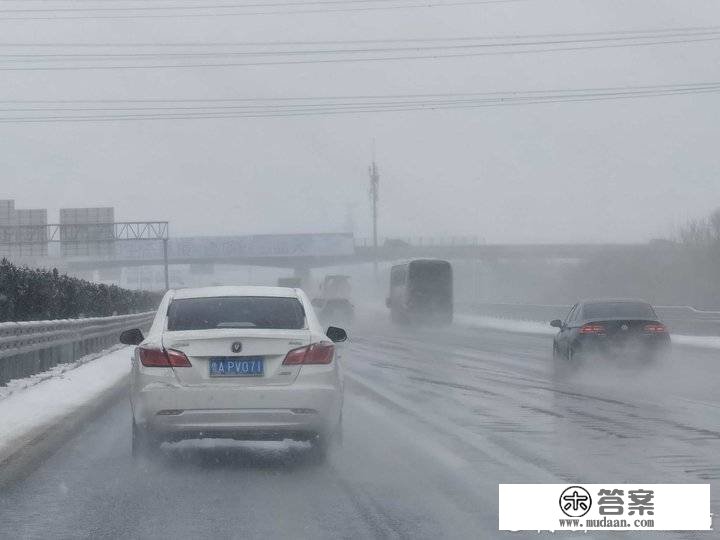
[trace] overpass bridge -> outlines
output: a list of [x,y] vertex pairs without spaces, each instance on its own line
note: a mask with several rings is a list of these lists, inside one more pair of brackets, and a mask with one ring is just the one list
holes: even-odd
[[[303,274],[314,268],[400,260],[412,258],[437,258],[464,260],[583,260],[601,253],[621,255],[659,249],[660,243],[638,244],[486,244],[473,237],[383,239],[376,251],[367,240],[356,240],[352,234],[339,233],[187,237],[170,237],[168,222],[119,222],[113,223],[31,225],[27,226],[0,226],[0,245],[14,247],[40,245],[45,252],[49,243],[61,244],[60,256],[48,256],[24,263],[53,266],[72,271],[82,271],[164,265],[167,283],[167,268],[171,265],[228,265],[289,268]],[[87,249],[93,256],[67,256],[82,250],[69,250],[74,246],[91,246],[96,242],[108,248],[105,253],[94,249]]]
[[[331,249],[313,249],[306,246],[301,249],[281,249],[257,250],[240,248],[237,241],[246,237],[223,237],[228,241],[219,246],[216,242],[218,237],[213,237],[204,244],[204,237],[169,239],[167,265],[229,265],[286,268],[305,271],[315,268],[366,263],[376,261],[389,262],[412,258],[439,258],[457,260],[553,260],[582,260],[601,254],[613,254],[620,256],[657,248],[651,244],[485,244],[449,239],[438,241],[387,241],[378,247],[377,252],[367,243],[355,242],[350,235],[312,235],[317,236],[335,236],[332,241],[336,243]],[[166,263],[161,249],[134,254],[119,252],[113,258],[99,258],[67,259],[63,266],[72,270],[93,270],[97,269],[162,265]],[[174,245],[173,240],[195,248],[181,249]],[[292,245],[292,237],[306,235],[281,235]],[[260,235],[253,237],[256,242],[262,240]],[[272,243],[277,235],[266,239]]]
[[[69,217],[60,223],[0,224],[0,257],[7,255],[14,261],[32,266],[57,267],[66,271],[84,271],[159,266],[164,267],[165,287],[169,286],[169,265],[186,265],[208,268],[217,265],[251,266],[293,269],[296,275],[306,275],[313,268],[360,264],[371,262],[388,262],[414,258],[440,258],[452,260],[480,260],[489,262],[505,260],[583,260],[602,253],[621,257],[626,254],[672,248],[671,244],[654,243],[644,244],[486,244],[473,237],[383,239],[376,250],[367,240],[357,240],[350,234],[338,233],[191,237],[170,237],[168,221],[125,222],[81,220],[85,213],[81,217]],[[84,209],[98,211],[107,209]]]

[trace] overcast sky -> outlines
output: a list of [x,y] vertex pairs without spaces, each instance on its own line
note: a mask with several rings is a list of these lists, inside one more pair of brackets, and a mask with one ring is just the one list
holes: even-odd
[[[52,219],[60,207],[115,206],[118,220],[168,219],[173,235],[204,235],[343,231],[352,211],[358,236],[370,235],[367,169],[374,137],[381,176],[381,234],[386,236],[477,235],[490,242],[637,241],[669,234],[688,217],[701,216],[720,204],[720,93],[627,100],[330,116],[74,123],[0,124],[0,198],[14,198],[18,207],[48,207]],[[302,97],[515,91],[713,82],[720,81],[720,41],[512,55],[373,62],[93,71],[3,71],[0,75],[0,101],[31,100]],[[95,43],[353,40],[559,33],[720,26],[720,3],[716,0],[523,0],[514,2],[355,12],[139,19],[0,20],[0,43]],[[2,2],[2,8],[78,6],[70,2]],[[109,1],[87,5],[141,5]]]

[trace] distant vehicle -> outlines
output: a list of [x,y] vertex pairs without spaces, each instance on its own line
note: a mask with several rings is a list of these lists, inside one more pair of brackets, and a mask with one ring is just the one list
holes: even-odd
[[351,299],[352,293],[352,287],[350,281],[350,276],[338,274],[331,274],[326,275],[321,285],[322,297],[329,299]]
[[277,285],[280,287],[295,288],[302,289],[302,278],[294,277],[284,277],[278,278]]
[[325,276],[320,286],[318,296],[312,300],[313,306],[317,309],[320,320],[326,323],[339,324],[351,324],[354,319],[355,310],[352,301],[352,287],[350,281],[350,276],[338,274],[330,274]]
[[451,264],[445,260],[425,259],[420,259],[393,266],[390,273],[390,293],[385,305],[390,308],[392,321],[398,323],[416,323],[429,322],[451,324],[453,317],[453,273]]
[[575,365],[581,359],[592,355],[617,357],[623,359],[637,358],[650,359],[668,350],[671,342],[667,327],[661,322],[652,306],[646,302],[638,300],[616,299],[582,301],[574,305],[564,320],[553,320],[550,325],[559,329],[559,333],[555,335],[553,345],[553,359],[564,359]]
[[407,248],[411,246],[407,241],[399,239],[386,239],[383,245],[386,248],[396,249],[399,248]]
[[311,441],[311,450],[319,460],[324,459],[330,447],[341,435],[343,385],[335,342],[347,340],[346,331],[332,326],[324,332],[306,295],[301,290],[272,287],[210,287],[166,292],[147,337],[138,329],[122,332],[121,343],[136,346],[131,370],[132,448],[134,456],[157,454],[160,442],[199,438],[228,438],[246,440],[274,440],[293,439]]

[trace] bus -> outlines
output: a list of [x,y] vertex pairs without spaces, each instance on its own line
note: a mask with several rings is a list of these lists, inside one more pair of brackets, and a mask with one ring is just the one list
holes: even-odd
[[453,316],[453,273],[451,264],[447,261],[434,259],[420,259],[392,266],[390,274],[390,293],[385,303],[390,310],[392,321],[396,323],[436,323],[451,324]]

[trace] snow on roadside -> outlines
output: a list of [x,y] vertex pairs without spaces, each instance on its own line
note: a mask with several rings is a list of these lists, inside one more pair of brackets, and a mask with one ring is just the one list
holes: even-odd
[[0,400],[4,399],[16,392],[29,388],[49,379],[55,378],[67,372],[75,369],[102,356],[104,356],[125,346],[117,345],[102,351],[87,355],[71,363],[67,363],[59,364],[48,370],[20,379],[14,379],[8,382],[6,386],[0,387]]
[[673,344],[705,348],[716,349],[720,349],[720,337],[716,336],[701,336],[681,335],[671,334]]
[[529,320],[511,319],[469,314],[460,314],[456,313],[454,316],[454,321],[463,326],[501,330],[510,332],[536,334],[549,335],[555,334],[557,330],[549,326],[549,323]]
[[[469,314],[456,314],[454,320],[459,324],[467,327],[482,328],[498,330],[509,332],[542,335],[553,335],[558,331],[554,328],[549,326],[549,322],[544,322],[527,320],[511,319]],[[703,348],[720,349],[720,336],[699,336],[672,334],[671,336],[673,344],[684,346],[689,346]]]
[[[108,390],[120,382],[130,372],[130,347],[124,347],[105,354],[72,369],[56,372],[54,376],[16,390],[0,400],[0,458],[24,437],[37,430],[53,424],[82,406],[98,398]],[[22,383],[16,383],[15,387],[20,387]]]

